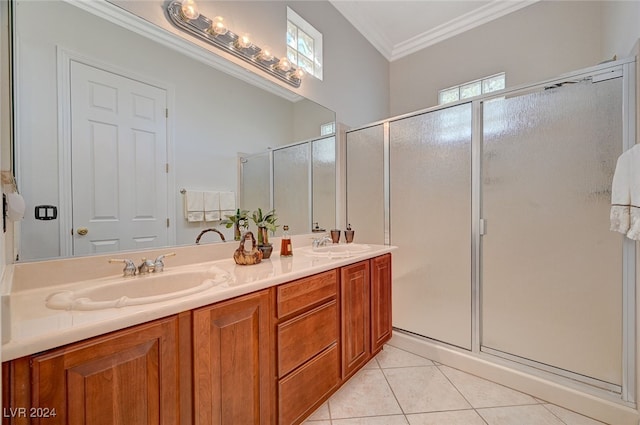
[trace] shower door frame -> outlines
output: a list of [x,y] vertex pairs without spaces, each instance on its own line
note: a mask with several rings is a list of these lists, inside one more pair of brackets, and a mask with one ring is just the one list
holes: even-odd
[[[636,131],[636,106],[634,101],[636,68],[635,57],[582,70],[539,83],[503,91],[491,96],[484,96],[473,101],[472,158],[472,256],[474,264],[472,266],[472,319],[473,323],[472,336],[472,351],[480,356],[507,363],[512,367],[542,378],[552,379],[559,376],[563,383],[600,396],[635,406],[636,368],[636,242],[623,237],[622,252],[622,386],[607,385],[597,380],[555,367],[544,365],[538,362],[507,354],[482,346],[481,292],[482,284],[482,245],[481,238],[485,231],[485,222],[482,216],[482,148],[483,144],[482,109],[484,103],[493,99],[507,96],[513,97],[543,90],[547,87],[570,80],[581,80],[590,78],[593,82],[622,77],[622,152],[634,146]],[[619,398],[610,394],[619,394]]]
[[[622,98],[623,152],[635,144],[636,130],[636,57],[607,63],[565,74],[553,79],[516,87],[462,101],[454,102],[389,118],[347,131],[348,133],[378,125],[384,125],[383,139],[384,159],[383,167],[384,189],[384,243],[390,244],[393,231],[391,227],[390,176],[390,139],[389,126],[391,122],[467,103],[472,103],[471,180],[471,300],[471,351],[399,329],[393,328],[398,332],[427,339],[432,343],[453,350],[472,354],[480,359],[505,366],[515,370],[596,396],[632,407],[636,406],[636,243],[625,237],[622,246],[622,386],[614,388],[606,388],[587,377],[553,367],[545,367],[539,363],[518,358],[482,348],[481,293],[481,274],[482,258],[481,237],[485,232],[485,222],[481,215],[482,189],[482,146],[483,142],[482,109],[484,102],[506,96],[515,96],[542,90],[546,87],[566,81],[594,77],[601,80],[622,77]],[[346,208],[348,214],[348,200]]]

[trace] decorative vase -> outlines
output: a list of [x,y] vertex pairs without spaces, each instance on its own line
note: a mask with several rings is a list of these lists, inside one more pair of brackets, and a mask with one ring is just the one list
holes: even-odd
[[[251,265],[260,263],[263,257],[261,250],[257,248],[256,241],[252,232],[248,231],[243,236],[238,248],[234,253],[233,257],[235,262],[239,265]],[[251,249],[249,250],[246,249],[245,243],[251,241]]]
[[260,226],[259,228],[258,226],[258,244],[259,246],[266,245],[270,245],[268,239],[268,229],[265,227]]
[[240,241],[241,239],[241,232],[240,227],[238,222],[235,222],[234,225],[234,240],[236,241]]
[[273,250],[273,246],[271,243],[267,243],[269,244],[258,245],[258,249],[262,252],[263,256],[263,259],[269,259]]

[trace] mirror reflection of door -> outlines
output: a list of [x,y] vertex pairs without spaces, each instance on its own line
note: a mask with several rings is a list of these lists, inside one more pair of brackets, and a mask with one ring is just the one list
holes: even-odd
[[75,61],[71,61],[71,172],[72,189],[73,255],[79,255],[164,246],[168,243],[167,151],[167,92],[163,89]]

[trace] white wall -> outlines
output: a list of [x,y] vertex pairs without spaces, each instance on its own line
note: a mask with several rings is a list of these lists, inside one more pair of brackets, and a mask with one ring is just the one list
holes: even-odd
[[[286,55],[286,7],[289,6],[323,34],[324,66],[324,77],[322,82],[307,75],[299,89],[293,91],[336,112],[338,121],[354,127],[389,117],[389,62],[327,1],[221,1],[199,0],[198,4],[201,13],[208,17],[223,16],[229,28],[238,33],[248,32],[259,47],[269,45],[278,58]],[[164,16],[163,0],[134,1],[128,0],[109,0],[121,7],[171,32],[187,39],[251,71],[262,73],[254,67],[232,56],[182,33],[170,24]],[[275,79],[267,77],[277,84],[292,89]]]
[[541,1],[532,5],[393,62],[390,73],[390,112],[392,116],[437,105],[438,90],[500,72],[506,72],[507,87],[531,83],[596,64],[610,58],[609,54],[602,56],[602,2],[580,1]]
[[623,58],[631,55],[634,45],[640,37],[640,1],[604,1],[602,4],[602,56],[605,58],[612,58],[615,54],[619,58]]
[[[56,84],[56,48],[63,48],[167,85],[173,93],[173,105],[170,115],[174,125],[172,136],[175,153],[175,188],[170,189],[176,201],[177,244],[192,243],[204,224],[187,224],[182,216],[182,198],[179,188],[237,191],[237,152],[255,152],[294,142],[294,105],[283,98],[267,93],[169,49],[117,26],[106,22],[63,2],[44,2],[22,1],[17,3],[18,31],[18,76],[19,110],[18,138],[20,161],[19,184],[29,206],[28,215],[22,227],[23,245],[22,260],[60,256],[58,246],[59,220],[39,221],[33,219],[32,206],[39,204],[60,205],[58,197],[58,102]],[[253,99],[250,104],[243,100],[248,96]]]

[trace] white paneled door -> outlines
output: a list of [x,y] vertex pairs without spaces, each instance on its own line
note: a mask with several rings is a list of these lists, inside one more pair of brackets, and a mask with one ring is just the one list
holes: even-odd
[[73,222],[73,254],[77,255],[164,246],[168,243],[167,148],[167,92],[163,89],[71,60],[71,135]]

